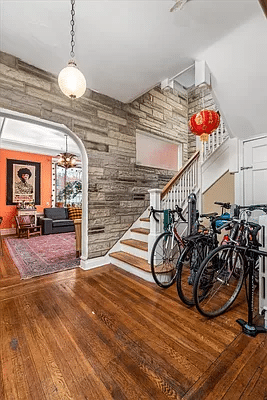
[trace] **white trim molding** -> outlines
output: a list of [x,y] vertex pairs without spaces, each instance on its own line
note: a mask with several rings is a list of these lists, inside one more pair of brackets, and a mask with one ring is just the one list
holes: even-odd
[[82,175],[82,250],[81,259],[83,262],[88,259],[88,156],[84,145],[81,139],[73,132],[68,128],[65,125],[46,120],[9,110],[0,108],[0,117],[7,118],[34,124],[48,128],[56,129],[61,132],[70,136],[77,145],[81,153],[82,167],[83,172]]

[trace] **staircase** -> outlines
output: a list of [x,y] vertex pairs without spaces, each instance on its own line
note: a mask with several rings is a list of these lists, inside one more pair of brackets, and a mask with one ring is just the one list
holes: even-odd
[[116,252],[114,247],[109,254],[112,263],[142,278],[152,282],[153,280],[151,273],[150,265],[148,262],[148,238],[150,231],[150,220],[148,216],[148,211],[146,211],[144,216],[142,216],[126,234],[126,238],[123,237],[115,247],[118,249]]
[[[201,165],[226,141],[227,137],[224,126],[221,124],[217,131],[210,135],[209,141],[203,145],[201,151],[197,151],[162,190],[157,189],[149,190],[150,194],[150,205],[157,209],[174,209],[177,203],[186,213],[188,195],[193,192],[197,194],[200,192],[202,170]],[[151,272],[150,263],[150,255],[153,244],[158,235],[163,231],[163,224],[156,222],[153,217],[149,218],[147,209],[143,214],[124,235],[118,243],[108,252],[109,262],[150,282],[154,282]]]
[[[111,250],[108,255],[111,263],[132,273],[150,282],[154,282],[151,272],[150,263],[150,255],[153,244],[158,235],[163,231],[163,224],[156,222],[151,216],[151,222],[148,216],[150,211],[146,210],[143,214],[126,233],[122,238]],[[191,158],[180,170],[162,190],[156,189],[150,190],[150,204],[156,209],[165,209],[174,208],[177,203],[185,209],[188,196],[192,191],[197,193],[198,187],[198,170],[197,168],[199,156],[199,150]]]

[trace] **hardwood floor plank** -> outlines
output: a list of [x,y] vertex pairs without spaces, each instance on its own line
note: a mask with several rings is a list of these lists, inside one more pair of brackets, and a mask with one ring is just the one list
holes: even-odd
[[[242,394],[242,400],[248,400],[253,398],[253,397],[252,393],[262,373],[263,369],[264,368],[258,367],[255,372],[248,384],[245,388]],[[265,362],[266,364],[266,359]]]
[[12,337],[12,331],[11,327],[9,323],[9,309],[1,304],[1,313],[0,317],[1,329],[1,371],[2,383],[3,387],[1,388],[4,393],[3,399],[17,399],[17,388],[13,383],[15,380],[15,370],[13,360],[13,356],[12,351],[10,347],[10,337]]
[[242,395],[244,399],[253,399],[266,400],[267,396],[267,387],[266,383],[267,379],[267,358],[264,358],[264,363],[259,369],[260,376],[259,377],[256,381],[254,386],[252,387],[251,391],[243,394]]
[[[197,325],[202,324],[203,334],[207,333],[204,331],[212,332],[216,333],[216,341],[220,340],[222,344],[229,343],[229,334],[231,336],[230,340],[234,338],[238,330],[236,323],[234,329],[230,329],[229,333],[229,327],[226,329],[222,326],[218,332],[218,324],[213,322],[216,320],[208,320],[200,315],[195,313],[195,309],[187,307],[179,300],[176,289],[175,285],[166,290],[162,289],[156,292],[161,296],[165,296],[168,292],[168,294],[175,294],[168,298],[174,301],[170,305],[170,307],[173,312],[179,313],[179,319],[181,315],[185,318],[184,322],[194,323],[197,318]],[[148,290],[140,286],[142,294],[146,292],[150,300],[156,305],[156,307],[160,306],[158,301],[158,297],[155,298],[155,290],[152,290],[153,296],[151,296]],[[132,289],[136,290],[137,285],[132,283],[129,279],[126,284],[129,285]],[[114,271],[113,276],[119,280],[119,275],[116,275],[116,271]],[[194,316],[193,321],[192,318],[193,314]],[[161,303],[164,304],[164,302]]]
[[[108,394],[103,385],[101,390],[100,380],[94,374],[91,366],[81,353],[64,327],[61,323],[54,309],[54,305],[47,301],[47,297],[42,296],[42,292],[39,292],[36,299],[33,295],[27,296],[27,302],[30,306],[32,316],[38,321],[40,329],[44,332],[49,348],[58,367],[65,380],[72,398],[79,400],[88,398],[93,399],[97,399],[102,397],[107,399],[111,399]],[[56,390],[59,391],[58,385]]]
[[45,394],[45,399],[58,400],[65,398],[69,400],[73,400],[73,398],[70,394],[66,382],[59,369],[52,354],[46,339],[46,333],[41,329],[38,316],[37,317],[32,313],[31,304],[25,296],[19,299],[21,307],[24,311],[24,317],[21,322],[31,350],[32,359],[33,359],[36,366],[43,390]]
[[[135,308],[137,309],[149,318],[150,322],[158,322],[168,330],[175,329],[176,335],[178,331],[183,338],[183,341],[188,343],[189,347],[193,348],[193,343],[197,352],[201,352],[199,345],[201,341],[203,351],[214,357],[217,357],[220,351],[224,349],[224,345],[220,345],[219,340],[213,340],[209,337],[207,337],[204,343],[202,339],[203,336],[199,328],[195,329],[192,323],[187,325],[180,321],[183,317],[188,318],[188,309],[174,301],[170,301],[167,307],[162,305],[162,302],[157,299],[154,301],[137,292],[136,290],[128,287],[127,289],[127,293],[135,297],[136,301]],[[126,289],[121,284],[120,293],[123,293]],[[102,282],[106,282],[108,286],[108,280],[104,276]],[[190,340],[186,340],[185,337],[190,337]]]
[[107,366],[110,361],[118,356],[119,351],[116,349],[116,343],[113,347],[105,337],[105,334],[100,331],[99,335],[94,323],[95,315],[93,314],[86,314],[80,307],[78,302],[65,296],[60,289],[60,287],[56,288],[52,287],[51,289],[46,291],[45,294],[61,311],[59,315],[61,322],[66,328],[85,356],[90,362],[93,367],[95,372],[104,384],[106,388],[116,400],[127,400],[127,398],[110,374]]
[[[159,288],[156,284],[150,283],[151,288],[153,288],[153,293],[154,297],[152,299],[158,300],[157,296],[163,296],[162,303],[169,303],[169,300],[174,301],[172,309],[174,310],[183,309],[187,310],[186,314],[190,320],[197,321],[202,325],[203,324],[213,330],[216,330],[216,336],[218,333],[225,337],[229,336],[229,331],[232,332],[232,339],[240,332],[240,328],[237,324],[235,320],[238,318],[246,318],[247,314],[246,315],[245,297],[239,305],[238,310],[232,317],[235,309],[233,308],[228,312],[222,316],[220,316],[215,319],[208,319],[195,312],[195,307],[187,308],[178,298],[176,289],[174,285],[166,290]],[[116,267],[112,272],[112,276],[116,276],[119,280],[122,273],[131,286],[133,284],[130,274],[125,271],[119,271]],[[138,281],[133,282],[135,286],[139,286],[141,290],[147,291],[147,287],[144,285],[144,281],[138,278]]]
[[[267,343],[266,336],[264,335],[259,338],[262,341],[259,344],[255,341],[253,341],[253,348],[248,350],[247,352],[243,352],[240,356],[238,360],[238,366],[236,362],[232,365],[225,376],[225,387],[230,386],[226,393],[222,398],[224,400],[232,400],[234,397],[239,398],[243,398],[244,389],[248,386],[252,378],[259,368],[258,366],[261,365],[266,364],[267,356],[267,349],[266,345]],[[236,378],[233,382],[233,370],[236,375]],[[219,388],[222,394],[224,389]]]
[[56,283],[54,282],[59,282],[66,279],[74,279],[74,280],[84,272],[80,268],[76,268],[70,270],[59,272],[49,275],[42,276],[24,280],[20,280],[14,284],[4,287],[0,288],[0,301],[15,298],[22,295],[35,292],[46,286],[51,284],[51,282]]
[[[256,352],[259,357],[259,352],[257,352],[258,348],[258,345],[262,344],[263,337],[258,336],[257,338],[253,338],[244,349],[241,354],[237,354],[237,355],[233,362],[227,366],[226,371],[220,378],[219,382],[217,384],[214,388],[214,392],[206,396],[207,400],[218,400],[222,399],[224,395],[227,391],[232,382],[236,380],[239,375],[240,380],[244,380],[246,379],[243,367],[245,363],[249,362],[252,363],[251,359]],[[237,390],[236,394],[234,391],[234,396],[238,397],[239,394]]]
[[7,399],[31,399],[35,398],[31,396],[29,386],[26,377],[24,365],[21,352],[22,352],[23,341],[21,333],[18,328],[16,305],[13,300],[2,304],[3,330],[3,357],[2,361],[3,371],[3,377],[5,389],[5,395]]
[[[128,301],[126,305],[109,292],[108,294],[105,288],[99,286],[95,287],[91,285],[89,290],[86,285],[80,282],[82,289],[86,291],[88,296],[94,296],[105,303],[108,302],[113,312],[117,314],[117,317],[120,322],[126,324],[131,331],[138,333],[140,339],[144,340],[149,344],[153,351],[157,351],[163,359],[167,358],[166,362],[168,362],[172,365],[176,366],[178,370],[182,371],[185,376],[190,380],[194,379],[193,377],[198,377],[201,373],[201,369],[196,368],[197,361],[194,362],[193,352],[170,336],[169,333],[160,329],[155,325],[147,322],[143,315],[137,312],[134,305],[130,306]],[[188,359],[190,353],[190,362]]]
[[216,399],[221,399],[225,393],[220,391],[225,383],[229,388],[229,381],[225,377],[229,369],[236,379],[235,369],[230,367],[235,363],[236,363],[240,356],[244,354],[247,356],[255,344],[255,339],[260,344],[262,339],[258,338],[260,337],[253,338],[240,334],[233,342],[218,358],[211,366],[188,392],[184,397],[183,400]]
[[[131,338],[131,332],[126,326],[118,326],[116,322],[117,316],[112,314],[106,307],[106,303],[103,308],[103,302],[99,303],[91,299],[92,304],[91,309],[85,310],[89,315],[93,310],[95,317],[95,321],[98,331],[101,327],[102,334],[101,338],[104,342],[109,343],[114,355],[120,354],[120,360],[122,356],[131,359],[130,365],[139,365],[138,370],[132,368],[128,370],[129,376],[132,376],[138,383],[142,382],[147,391],[150,386],[154,394],[155,399],[162,399],[162,393],[155,392],[155,387],[157,388],[160,380],[162,388],[164,385],[165,391],[170,390],[172,393],[174,389],[176,393],[181,392],[181,385],[178,386],[179,379],[182,378],[177,371],[172,371],[175,376],[171,375],[170,367],[164,364],[160,358],[158,358],[156,354],[151,355],[151,350],[146,348],[145,344],[140,345],[140,341],[136,338]],[[146,371],[146,374],[140,374],[140,368]],[[138,371],[137,377],[132,375],[137,371]],[[91,331],[94,329],[91,325]]]
[[1,280],[5,278],[11,277],[15,277],[15,276],[19,279],[20,279],[20,275],[18,270],[10,255],[9,251],[6,244],[5,240],[3,240],[3,255],[0,256],[0,278]]
[[[197,376],[199,371],[207,368],[211,361],[204,355],[199,355],[199,351],[192,348],[191,342],[187,340],[169,325],[167,331],[157,318],[151,322],[149,316],[143,308],[143,305],[140,310],[135,303],[136,302],[130,303],[130,296],[125,305],[121,303],[120,296],[116,297],[110,290],[110,287],[100,286],[103,285],[103,279],[99,285],[96,281],[95,288],[96,292],[101,294],[104,289],[104,293],[109,290],[109,296],[111,303],[115,304],[125,312],[126,317],[125,322],[130,326],[131,330],[137,330],[141,332],[141,336],[146,340],[150,337],[152,337],[154,341],[156,337],[160,337],[160,343],[165,345],[169,344],[168,352],[173,355],[175,354],[173,349],[174,347],[180,360],[184,359],[186,360],[191,359],[188,363],[188,368],[190,365],[190,370],[189,377],[195,369],[196,374]],[[186,371],[187,362],[184,366]],[[133,320],[136,325],[133,327]],[[91,288],[94,284],[90,284]],[[207,363],[205,366],[205,360]]]
[[76,269],[22,281],[5,254],[0,260],[3,266],[0,278],[0,399],[7,400],[55,400],[62,399],[71,400],[165,400],[169,399],[212,400],[249,399],[264,400],[266,396],[267,363],[267,351],[264,336],[251,338],[242,334],[236,318],[247,319],[247,309],[244,290],[227,314],[214,319],[207,319],[198,314],[195,308],[187,308],[179,301],[175,286],[164,290],[112,265],[108,265],[89,271]]
[[[158,352],[158,346],[156,346],[154,340],[151,342],[152,346],[148,346],[147,336],[149,335],[149,331],[146,332],[146,338],[139,334],[141,325],[135,321],[135,318],[130,311],[131,318],[111,301],[100,293],[100,291],[93,291],[91,287],[83,301],[85,310],[89,310],[92,305],[94,309],[101,309],[99,316],[100,320],[105,312],[105,321],[113,321],[109,328],[112,326],[112,330],[117,338],[119,332],[122,337],[122,342],[126,341],[128,346],[128,341],[132,341],[131,347],[135,347],[136,343],[143,349],[143,351],[149,354],[153,354],[153,360],[158,363],[157,369],[160,369],[159,361],[165,361],[165,365],[161,363],[165,367],[166,371],[169,375],[174,373],[173,369],[171,368],[172,364],[171,360],[168,361],[164,360],[164,356]],[[177,367],[177,361],[175,362],[177,371],[175,376],[175,380],[180,383],[181,389],[183,386],[187,387],[192,384],[192,373],[194,369],[192,365],[190,365],[191,369],[191,374],[187,376],[183,367],[180,371]],[[123,345],[123,347],[127,353],[131,355],[131,351]],[[78,293],[80,292],[79,287],[76,287]],[[106,304],[103,308],[102,304]]]

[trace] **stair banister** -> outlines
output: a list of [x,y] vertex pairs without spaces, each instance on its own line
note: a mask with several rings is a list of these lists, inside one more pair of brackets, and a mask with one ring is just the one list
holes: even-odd
[[198,187],[198,177],[199,169],[198,167],[200,151],[197,151],[178,172],[162,190],[161,199],[161,207],[164,209],[174,209],[177,204],[181,207],[184,207],[187,201],[189,194],[196,191]]
[[170,181],[166,184],[161,193],[161,198],[162,200],[173,187],[175,184],[189,168],[194,162],[194,161],[198,159],[200,152],[199,150],[194,153],[194,154],[185,164]]
[[[197,184],[197,163],[200,153],[198,150],[168,183],[163,189],[153,189],[149,190],[150,196],[150,205],[155,209],[173,209],[176,205],[183,206],[188,196],[195,188]],[[150,262],[151,250],[156,239],[162,231],[162,214],[158,214],[157,217],[160,221],[158,223],[151,214],[150,219],[150,232],[148,238],[148,262]]]

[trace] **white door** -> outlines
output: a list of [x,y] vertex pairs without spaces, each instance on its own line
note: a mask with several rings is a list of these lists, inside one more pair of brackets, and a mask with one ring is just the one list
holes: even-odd
[[[267,204],[267,137],[244,142],[243,165],[242,170],[243,168],[244,198],[244,205],[259,204]],[[265,292],[267,288],[267,277],[262,265],[259,270],[259,313],[261,313],[267,302]],[[251,214],[250,220],[257,223],[262,223],[266,222],[266,216],[260,217],[264,212],[256,210]],[[265,320],[265,324],[267,324],[267,317]],[[259,261],[262,263],[263,260]],[[260,239],[261,243],[262,239]]]
[[243,171],[244,205],[259,204],[267,204],[267,137],[262,138],[244,142],[244,150],[243,167],[240,167]]

